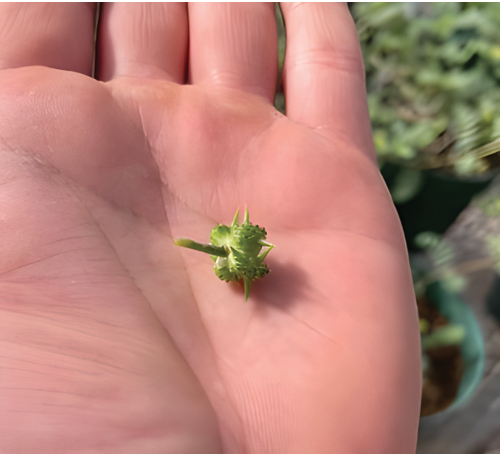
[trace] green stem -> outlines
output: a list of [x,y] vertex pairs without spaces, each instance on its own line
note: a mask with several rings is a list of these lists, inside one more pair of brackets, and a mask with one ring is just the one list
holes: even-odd
[[205,253],[211,255],[222,257],[227,257],[228,253],[224,247],[211,245],[212,244],[202,244],[194,241],[190,239],[182,238],[174,239],[174,243],[179,246],[184,247]]

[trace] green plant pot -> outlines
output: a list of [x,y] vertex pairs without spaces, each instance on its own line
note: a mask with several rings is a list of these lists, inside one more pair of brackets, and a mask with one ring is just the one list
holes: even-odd
[[446,411],[456,408],[469,398],[477,388],[483,377],[485,362],[485,349],[482,334],[475,317],[471,309],[458,295],[447,292],[439,283],[434,283],[427,288],[427,297],[435,304],[439,311],[450,323],[461,325],[465,328],[465,336],[460,348],[462,357],[464,364],[464,371],[457,395],[454,401]]

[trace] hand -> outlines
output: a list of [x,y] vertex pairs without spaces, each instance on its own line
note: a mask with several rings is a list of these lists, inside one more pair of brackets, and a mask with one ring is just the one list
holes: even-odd
[[[411,452],[415,450],[421,390],[418,321],[402,230],[375,161],[366,103],[362,63],[356,31],[345,4],[283,4],[288,43],[284,73],[287,117],[273,108],[277,68],[274,4],[103,4],[97,39],[97,79],[92,78],[94,5],[66,4],[3,4],[0,11],[0,351],[1,363],[0,450],[5,453],[114,452],[118,453],[221,452]],[[253,284],[249,302],[245,302],[242,287],[217,280],[209,256],[173,245],[173,238],[182,236],[205,242],[216,223],[230,223],[237,208],[248,207],[251,222],[265,227],[275,248],[266,260],[272,273]]]

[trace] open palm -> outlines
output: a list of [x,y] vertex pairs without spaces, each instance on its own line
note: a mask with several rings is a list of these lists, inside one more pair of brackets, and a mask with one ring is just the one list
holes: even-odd
[[[287,118],[272,107],[276,74],[276,43],[273,5],[189,4],[189,10],[182,4],[104,5],[98,39],[98,80],[91,78],[93,10],[85,5],[4,6],[0,36],[0,158],[0,374],[2,385],[0,450],[8,452],[411,452],[415,447],[420,394],[418,326],[404,242],[398,221],[374,160],[363,85],[363,72],[355,30],[346,7],[341,5],[284,5],[288,44],[285,71]],[[241,286],[217,280],[209,256],[174,246],[173,237],[187,237],[206,243],[215,224],[230,222],[237,208],[249,208],[251,222],[264,226],[275,248],[266,260],[272,273],[254,284],[247,303]],[[189,86],[183,75],[188,58]],[[37,27],[25,27],[36,18]]]

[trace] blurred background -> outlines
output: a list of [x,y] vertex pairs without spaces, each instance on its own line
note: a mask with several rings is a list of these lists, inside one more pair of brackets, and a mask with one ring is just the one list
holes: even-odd
[[[408,246],[420,318],[423,376],[422,405],[417,453],[500,453],[500,60],[500,3],[348,3],[357,27],[365,63],[367,92],[375,146],[381,171],[391,193],[402,223]],[[282,67],[286,43],[285,28],[277,6],[280,59]],[[274,102],[279,111],[286,112],[281,87]]]

